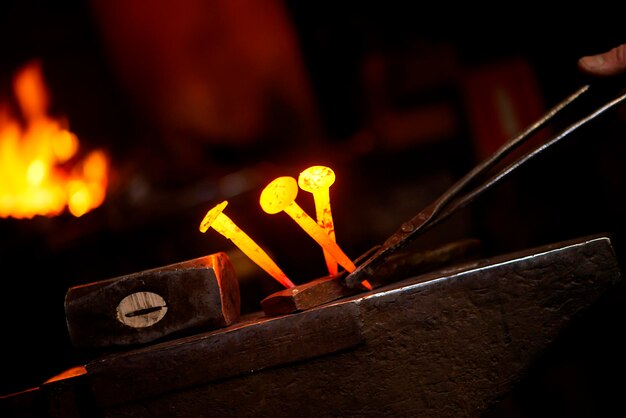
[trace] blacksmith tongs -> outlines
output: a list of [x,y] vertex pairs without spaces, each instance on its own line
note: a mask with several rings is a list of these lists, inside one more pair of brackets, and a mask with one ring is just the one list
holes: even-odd
[[[542,128],[560,112],[585,93],[592,89],[591,85],[587,84],[559,103],[533,124],[517,136],[508,141],[491,156],[478,165],[454,184],[436,200],[408,221],[402,224],[398,230],[385,241],[382,245],[371,250],[359,259],[365,260],[358,264],[355,270],[344,278],[345,284],[348,288],[354,288],[365,280],[376,282],[375,278],[378,268],[396,252],[414,240],[417,236],[448,217],[471,202],[478,196],[526,162],[553,145],[580,127],[626,99],[626,92],[600,106],[589,114],[568,126],[557,134],[526,152],[520,157],[493,173],[489,173],[500,162],[514,150],[524,143],[535,133]],[[476,183],[484,177],[488,177],[477,187]]]

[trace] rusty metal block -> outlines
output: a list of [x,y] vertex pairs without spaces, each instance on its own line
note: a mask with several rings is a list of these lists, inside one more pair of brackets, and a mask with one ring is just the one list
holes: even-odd
[[67,325],[72,344],[77,348],[84,349],[135,345],[148,343],[173,334],[224,327],[238,321],[240,314],[240,299],[239,286],[231,263],[225,253],[218,253],[187,261],[106,280],[73,287],[66,292],[65,309]]

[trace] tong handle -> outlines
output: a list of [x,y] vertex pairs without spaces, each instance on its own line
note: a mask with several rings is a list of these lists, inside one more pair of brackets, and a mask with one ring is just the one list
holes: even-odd
[[559,113],[590,89],[590,85],[585,85],[544,114],[541,118],[518,135],[504,144],[490,157],[478,165],[449,188],[445,193],[410,220],[402,224],[400,228],[386,240],[384,244],[370,257],[345,278],[346,285],[351,288],[365,280],[372,279],[376,270],[387,257],[410,242],[420,233],[440,222],[468,204],[485,191],[519,167],[575,130],[626,99],[626,92],[606,103],[587,116],[570,125],[555,136],[529,151],[521,157],[496,173],[481,185],[468,192],[464,190],[491,169],[506,156],[521,145],[536,132],[543,127]]

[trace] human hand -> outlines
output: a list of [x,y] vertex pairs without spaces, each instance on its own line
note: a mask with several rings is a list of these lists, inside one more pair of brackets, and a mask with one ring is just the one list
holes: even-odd
[[626,44],[621,44],[606,52],[582,57],[578,60],[578,68],[585,73],[594,76],[612,76],[624,73],[626,73]]

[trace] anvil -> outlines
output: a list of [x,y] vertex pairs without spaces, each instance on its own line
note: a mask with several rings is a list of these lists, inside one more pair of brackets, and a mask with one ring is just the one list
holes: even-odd
[[68,375],[53,379],[35,389],[1,399],[0,412],[9,414],[17,410],[30,416],[178,417],[217,416],[369,416],[478,417],[511,390],[528,369],[569,326],[622,279],[610,237],[598,235],[538,247],[445,268],[293,314],[271,317],[255,313],[228,327],[94,359]]

